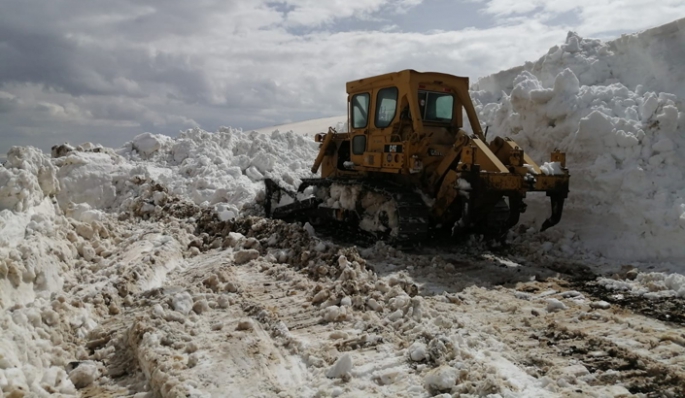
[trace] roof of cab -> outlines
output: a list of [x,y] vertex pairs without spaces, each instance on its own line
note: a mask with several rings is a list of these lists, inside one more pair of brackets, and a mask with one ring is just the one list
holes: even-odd
[[348,93],[361,91],[387,84],[408,84],[413,81],[427,83],[433,81],[447,82],[451,81],[461,83],[464,87],[468,88],[468,77],[462,77],[436,72],[420,72],[410,69],[384,74],[347,82],[346,87]]

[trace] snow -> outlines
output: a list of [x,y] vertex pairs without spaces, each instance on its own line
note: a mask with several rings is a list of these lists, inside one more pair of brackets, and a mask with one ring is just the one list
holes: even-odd
[[568,309],[568,307],[562,302],[557,299],[551,298],[546,300],[547,304],[547,311],[550,312],[560,311]]
[[602,278],[598,279],[598,283],[612,290],[626,291],[639,296],[647,296],[652,298],[661,297],[678,297],[685,298],[685,275],[681,274],[648,272],[650,273],[638,273],[634,280],[619,280],[607,278]]
[[342,355],[328,371],[325,375],[329,378],[340,378],[350,373],[353,367],[353,363],[350,355],[346,353]]
[[286,132],[291,131],[297,134],[308,136],[312,136],[318,133],[323,133],[327,132],[329,127],[333,127],[338,131],[346,131],[347,115],[341,115],[343,116],[338,116],[323,118],[309,120],[256,129],[254,131],[267,134],[277,130],[280,132]]
[[[562,224],[541,234],[533,227],[544,215],[533,202],[521,227],[511,232],[512,256],[485,254],[476,241],[465,242],[463,251],[432,249],[410,253],[380,244],[363,250],[320,239],[311,225],[288,224],[259,218],[264,177],[293,189],[306,177],[319,147],[307,135],[344,124],[344,116],[252,132],[226,128],[213,133],[193,128],[174,138],[145,132],[116,150],[90,143],[56,146],[49,155],[31,147],[12,147],[0,172],[0,396],[256,396],[373,396],[406,397],[451,396],[550,397],[593,392],[597,396],[622,396],[637,388],[659,390],[675,396],[685,359],[681,326],[628,311],[611,298],[629,296],[650,302],[685,299],[685,191],[681,153],[685,143],[683,52],[669,50],[682,44],[684,19],[668,25],[605,43],[572,34],[538,61],[480,79],[473,87],[478,110],[492,133],[510,135],[540,163],[542,174],[560,174],[561,163],[545,161],[553,149],[566,151],[572,186]],[[609,292],[605,301],[560,278],[557,266],[566,260],[596,268],[603,276],[592,282]],[[353,208],[359,193],[345,186],[332,186],[328,200],[333,207]],[[365,227],[373,232],[396,224],[364,216]],[[369,215],[385,204],[381,198],[370,196],[361,199]],[[631,264],[629,271],[613,275],[616,264]],[[471,185],[459,179],[458,188],[468,193]],[[645,368],[624,370],[623,365],[634,363]],[[649,272],[649,267],[666,268],[671,272]],[[650,375],[669,373],[658,381]]]
[[90,385],[94,382],[98,375],[98,370],[96,365],[91,363],[85,362],[84,363],[80,363],[70,372],[68,376],[70,381],[73,383],[76,388],[82,388],[86,387]]
[[427,348],[424,343],[419,342],[415,342],[408,348],[409,356],[412,361],[419,362],[424,360],[428,358]]
[[456,383],[458,376],[458,370],[448,366],[443,365],[431,371],[426,377],[426,383],[430,390],[436,391],[441,392],[439,391],[451,390]]
[[562,167],[560,162],[545,162],[538,168],[546,175],[562,175],[563,173]]
[[[685,146],[685,74],[676,67],[685,61],[685,55],[679,50],[685,37],[685,20],[681,19],[666,25],[608,42],[583,38],[571,32],[563,45],[553,47],[540,59],[522,66],[479,79],[471,89],[483,124],[488,124],[493,135],[508,135],[542,164],[541,171],[546,174],[561,173],[559,165],[545,161],[553,150],[558,149],[567,153],[567,166],[571,173],[570,192],[561,223],[546,233],[550,242],[558,243],[551,251],[558,254],[588,255],[620,260],[682,263],[685,259],[685,229],[684,220],[685,187],[682,183],[685,160],[679,154]],[[534,210],[545,205],[531,197],[531,215],[523,222],[540,224],[546,213]],[[572,231],[576,237],[572,243],[563,242],[562,231]]]

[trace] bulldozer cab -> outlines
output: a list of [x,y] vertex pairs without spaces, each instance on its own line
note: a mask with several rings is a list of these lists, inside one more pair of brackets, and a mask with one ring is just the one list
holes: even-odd
[[406,145],[406,141],[420,141],[424,144],[450,145],[454,142],[456,133],[463,125],[463,108],[469,113],[469,118],[474,120],[476,126],[480,129],[476,116],[468,97],[468,78],[454,76],[438,73],[421,73],[410,69],[400,72],[387,74],[359,80],[347,83],[349,109],[350,159],[354,164],[367,168],[381,169],[385,172],[403,169],[413,149],[411,145]]

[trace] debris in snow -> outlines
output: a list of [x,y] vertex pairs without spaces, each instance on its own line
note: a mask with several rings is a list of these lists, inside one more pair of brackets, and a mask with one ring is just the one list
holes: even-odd
[[347,312],[345,307],[340,307],[333,305],[324,309],[324,320],[328,322],[334,322],[343,320],[347,317]]
[[602,300],[600,301],[596,301],[592,302],[589,304],[591,308],[598,309],[607,309],[611,307],[610,303]]
[[236,264],[241,265],[246,263],[252,260],[259,258],[260,255],[258,250],[253,249],[249,249],[245,250],[241,250],[234,254],[234,260]]
[[69,372],[69,378],[76,388],[81,389],[90,385],[94,382],[97,377],[99,373],[97,368],[95,364],[87,362],[81,362],[76,365],[74,369]]
[[458,378],[458,370],[447,365],[443,365],[427,373],[425,379],[425,383],[430,390],[437,392],[449,391],[454,387]]
[[236,328],[236,330],[241,331],[246,331],[253,330],[254,328],[254,323],[251,319],[247,319],[245,320],[241,320],[238,324]]
[[549,298],[547,299],[546,300],[547,304],[546,308],[548,312],[554,312],[568,309],[568,308],[565,304],[558,300],[553,298]]
[[626,279],[630,280],[634,280],[636,279],[638,274],[638,270],[635,268],[631,268],[633,269],[628,270],[625,275]]
[[349,354],[347,353],[342,355],[326,373],[327,378],[340,378],[344,377],[350,373],[353,367],[353,363],[351,358]]
[[173,309],[185,315],[189,314],[193,307],[193,301],[191,295],[187,292],[183,292],[175,295],[172,302]]
[[569,290],[571,291],[565,291],[561,293],[561,297],[564,298],[582,298],[583,296],[583,294],[579,292],[574,290]]

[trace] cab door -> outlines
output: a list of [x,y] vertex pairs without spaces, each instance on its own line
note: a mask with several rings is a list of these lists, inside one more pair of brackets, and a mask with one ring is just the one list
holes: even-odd
[[373,159],[374,167],[380,167],[384,169],[397,169],[401,168],[402,162],[402,156],[397,154],[402,152],[402,145],[397,143],[392,143],[393,124],[398,117],[398,101],[399,91],[397,87],[393,86],[379,88],[373,90],[374,100],[373,105],[374,107],[372,125],[370,128],[369,139],[367,145],[367,154],[364,159]]
[[369,125],[371,121],[370,113],[371,105],[371,92],[362,92],[360,93],[352,94],[350,98],[350,113],[351,151],[350,158],[353,163],[360,166],[365,165],[364,155],[367,150],[367,145],[369,129]]

